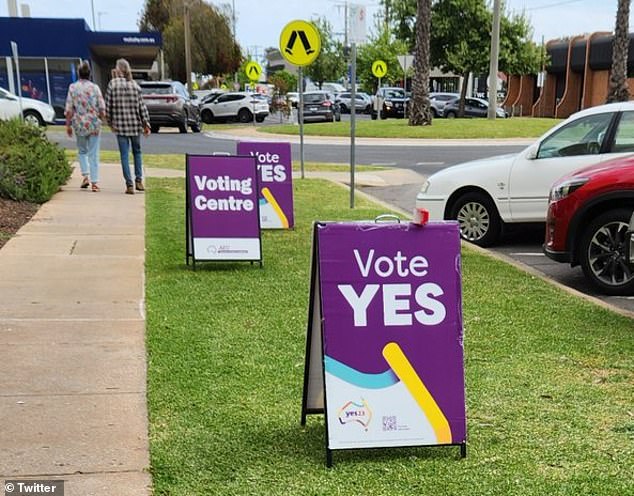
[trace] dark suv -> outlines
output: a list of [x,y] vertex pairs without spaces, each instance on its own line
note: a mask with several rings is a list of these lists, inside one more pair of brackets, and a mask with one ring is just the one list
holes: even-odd
[[[569,263],[573,266],[581,265],[584,275],[600,292],[611,295],[634,295],[634,246],[631,233],[634,229],[634,156],[625,157],[587,167],[565,176],[555,183],[551,190],[548,209],[544,251],[547,256],[555,261]],[[623,151],[634,151],[634,139],[627,137],[622,142]],[[618,135],[615,146],[619,146]]]
[[315,91],[311,92],[303,93],[303,115],[304,121],[316,119],[324,119],[326,122],[341,121],[341,114],[338,103],[336,103],[334,98],[330,93],[323,91]]
[[144,101],[149,111],[151,128],[153,133],[157,133],[161,127],[178,127],[181,133],[186,133],[189,126],[193,132],[200,132],[201,128],[199,107],[194,98],[190,97],[184,85],[177,81],[139,81]]
[[379,108],[382,120],[390,117],[396,117],[401,118],[405,117],[406,108],[409,103],[409,98],[402,88],[394,87],[385,87],[379,89],[373,100],[373,106],[371,114],[371,119],[376,120],[379,114]]

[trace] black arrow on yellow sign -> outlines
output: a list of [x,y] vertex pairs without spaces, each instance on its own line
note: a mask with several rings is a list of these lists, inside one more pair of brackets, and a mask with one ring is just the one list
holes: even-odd
[[249,70],[249,75],[255,73],[256,76],[259,76],[259,71],[256,66],[251,66]]
[[285,50],[289,55],[293,55],[292,51],[298,36],[302,44],[306,54],[309,55],[314,52],[307,37],[305,32],[302,30],[294,30],[291,34]]

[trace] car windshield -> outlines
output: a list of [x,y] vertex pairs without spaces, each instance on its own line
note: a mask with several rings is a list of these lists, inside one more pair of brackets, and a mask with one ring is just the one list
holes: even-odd
[[385,97],[388,98],[405,98],[405,94],[404,91],[400,90],[387,90],[385,93]]

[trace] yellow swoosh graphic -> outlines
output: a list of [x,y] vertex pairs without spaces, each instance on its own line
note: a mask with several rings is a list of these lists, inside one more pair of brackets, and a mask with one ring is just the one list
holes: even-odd
[[263,195],[268,202],[273,208],[276,213],[280,219],[284,228],[289,228],[289,222],[283,211],[275,198],[267,187],[263,187],[261,191]]
[[422,410],[426,415],[436,435],[438,444],[452,444],[452,436],[448,421],[432,396],[397,343],[391,342],[384,347],[382,354],[394,372],[405,385]]

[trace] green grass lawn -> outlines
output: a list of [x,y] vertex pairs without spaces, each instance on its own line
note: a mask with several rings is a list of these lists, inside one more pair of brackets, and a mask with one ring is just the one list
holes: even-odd
[[315,180],[295,180],[296,230],[263,232],[264,269],[245,263],[200,264],[196,273],[185,265],[183,180],[149,179],[147,196],[146,267],[148,390],[152,476],[156,495],[395,495],[620,495],[633,494],[634,436],[634,321],[570,296],[536,278],[466,248],[462,251],[468,432],[468,457],[460,460],[458,448],[416,448],[335,452],[333,469],[325,469],[324,416],[311,416],[305,429],[299,426],[302,393],[312,220],[369,219],[384,211],[359,197],[357,210],[347,209],[349,192],[333,184]]
[[[408,126],[407,120],[403,119],[371,120],[358,120],[356,124],[356,136],[361,137],[396,138],[447,139],[486,139],[527,138],[538,137],[560,121],[556,119],[519,117],[507,119],[497,119],[493,121],[486,119],[434,119],[431,126]],[[304,134],[310,136],[350,136],[350,122],[336,122],[334,123],[310,123],[304,125]],[[295,135],[299,134],[299,125],[273,125],[259,127],[258,131],[266,133],[277,133]]]

